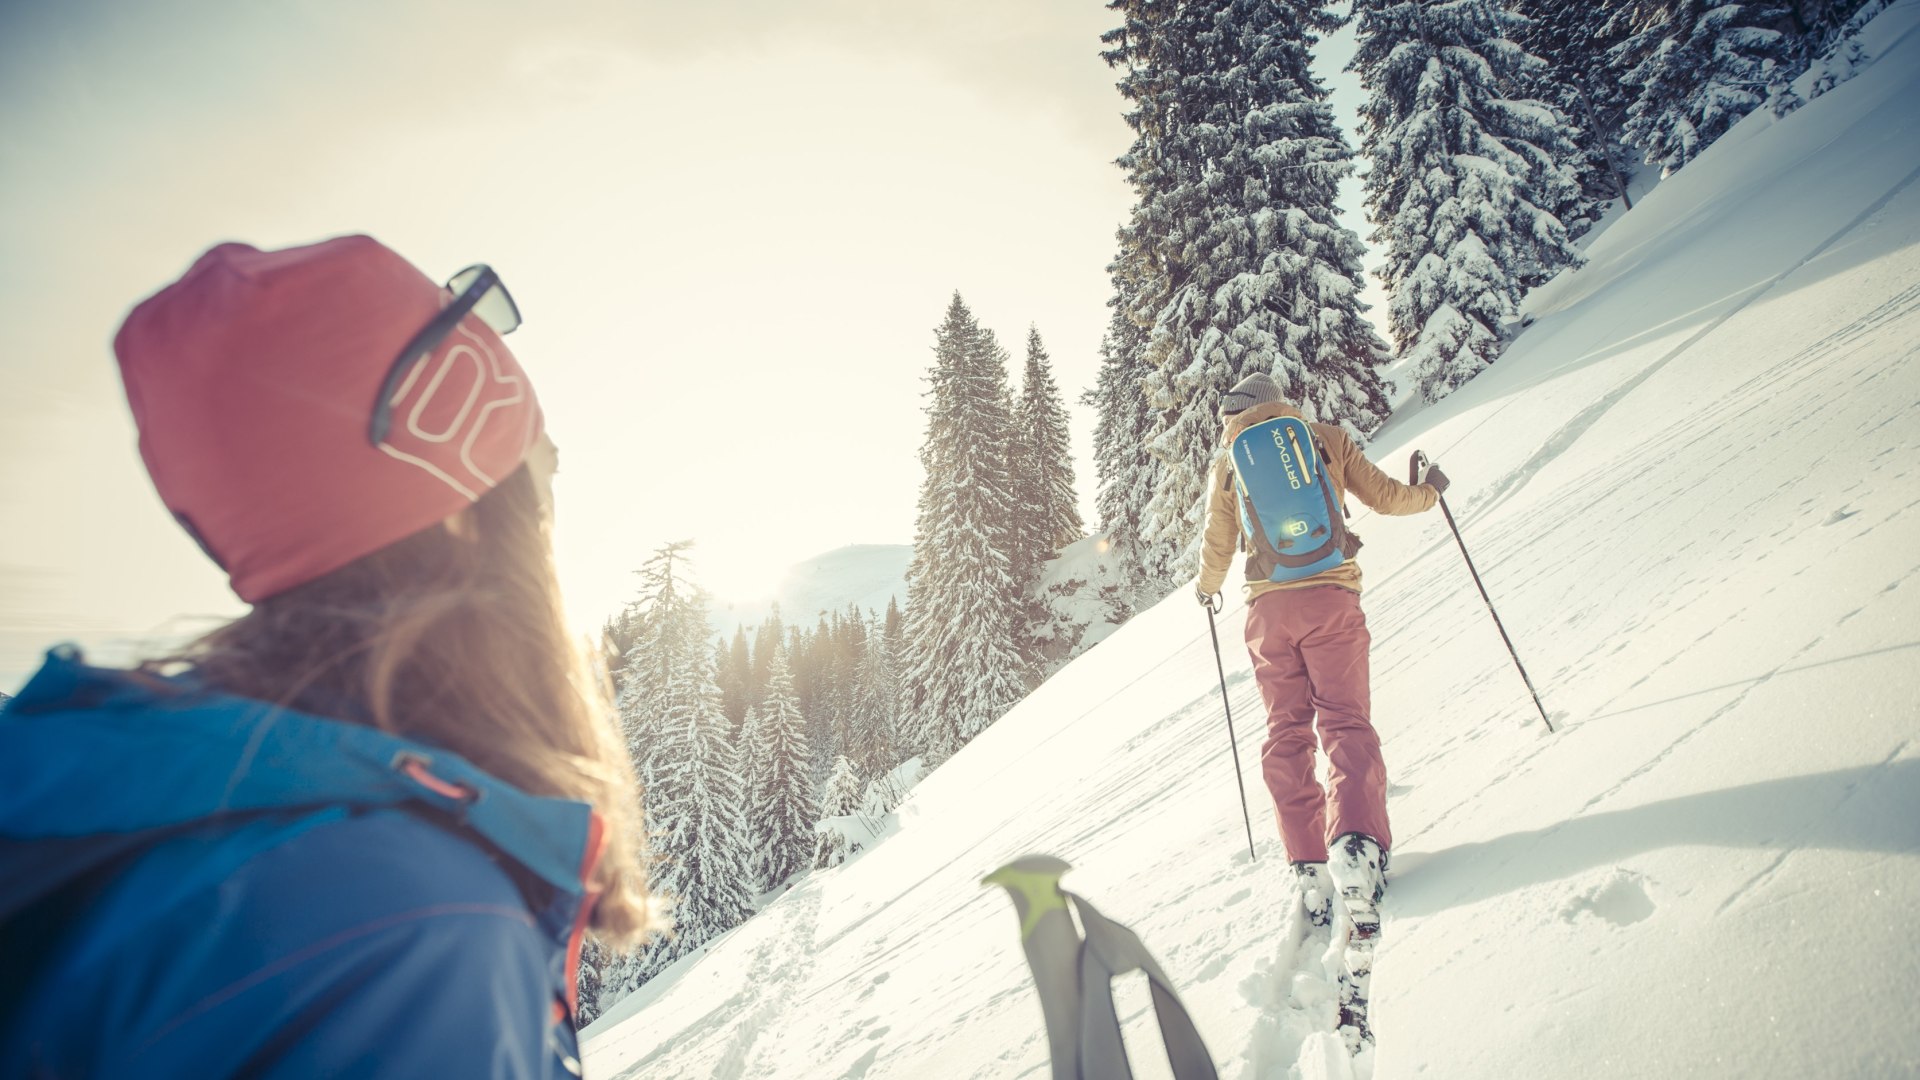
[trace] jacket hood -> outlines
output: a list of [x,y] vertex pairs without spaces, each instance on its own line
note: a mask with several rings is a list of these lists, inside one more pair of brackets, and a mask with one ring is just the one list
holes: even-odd
[[86,666],[72,647],[61,647],[0,714],[0,916],[156,835],[229,815],[303,811],[342,806],[370,809],[418,804],[439,809],[564,895],[580,897],[593,811],[586,803],[527,794],[495,778],[455,754],[361,725],[318,717],[208,690],[187,677],[166,678]]

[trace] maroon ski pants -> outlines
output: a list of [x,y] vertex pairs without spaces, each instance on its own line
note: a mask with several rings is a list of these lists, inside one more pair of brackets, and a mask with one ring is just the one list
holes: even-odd
[[[1267,592],[1252,601],[1245,631],[1256,679],[1268,710],[1268,736],[1262,752],[1262,773],[1275,802],[1281,835],[1290,862],[1325,861],[1330,839],[1351,832],[1367,834],[1384,849],[1392,846],[1386,806],[1386,777],[1379,739],[1370,721],[1369,634],[1357,593],[1337,585]],[[1322,789],[1315,772],[1316,714],[1319,744],[1330,759],[1329,787]]]

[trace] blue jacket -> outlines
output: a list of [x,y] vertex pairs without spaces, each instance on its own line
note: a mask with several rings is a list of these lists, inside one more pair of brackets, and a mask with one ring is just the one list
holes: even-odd
[[567,1014],[572,980],[568,957],[585,909],[582,880],[598,845],[599,827],[586,804],[528,795],[489,776],[455,755],[374,730],[207,691],[185,680],[152,680],[85,666],[71,649],[60,649],[0,715],[0,1042],[0,1077],[562,1077],[578,1073],[577,1046]]

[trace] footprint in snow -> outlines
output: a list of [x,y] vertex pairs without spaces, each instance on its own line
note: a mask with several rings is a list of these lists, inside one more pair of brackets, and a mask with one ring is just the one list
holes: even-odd
[[873,1047],[868,1050],[855,1061],[842,1076],[843,1080],[861,1080],[877,1059],[880,1047]]
[[1571,923],[1590,915],[1621,927],[1645,920],[1654,914],[1656,905],[1649,895],[1643,877],[1629,871],[1615,870],[1603,881],[1571,899],[1559,912],[1561,920]]
[[1833,526],[1861,512],[1843,507],[1836,510],[1823,522],[1823,526]]
[[1228,968],[1231,958],[1227,953],[1216,953],[1205,961],[1200,968],[1196,970],[1192,977],[1192,984],[1197,986],[1211,981],[1222,973]]

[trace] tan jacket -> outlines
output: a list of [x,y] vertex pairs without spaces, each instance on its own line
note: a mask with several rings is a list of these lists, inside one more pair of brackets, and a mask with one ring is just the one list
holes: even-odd
[[[1430,485],[1408,485],[1396,481],[1368,460],[1342,428],[1311,422],[1310,427],[1325,452],[1325,465],[1335,486],[1377,512],[1390,515],[1412,515],[1435,507],[1439,495]],[[1244,550],[1230,459],[1222,454],[1214,466],[1203,545],[1199,588],[1206,593],[1220,592],[1236,550]],[[1307,578],[1287,582],[1249,581],[1245,584],[1249,602],[1267,592],[1332,584],[1360,592],[1362,571],[1352,558],[1338,566]],[[1305,417],[1291,404],[1275,402],[1257,405],[1228,419],[1222,443],[1229,443],[1249,426],[1282,416]]]

